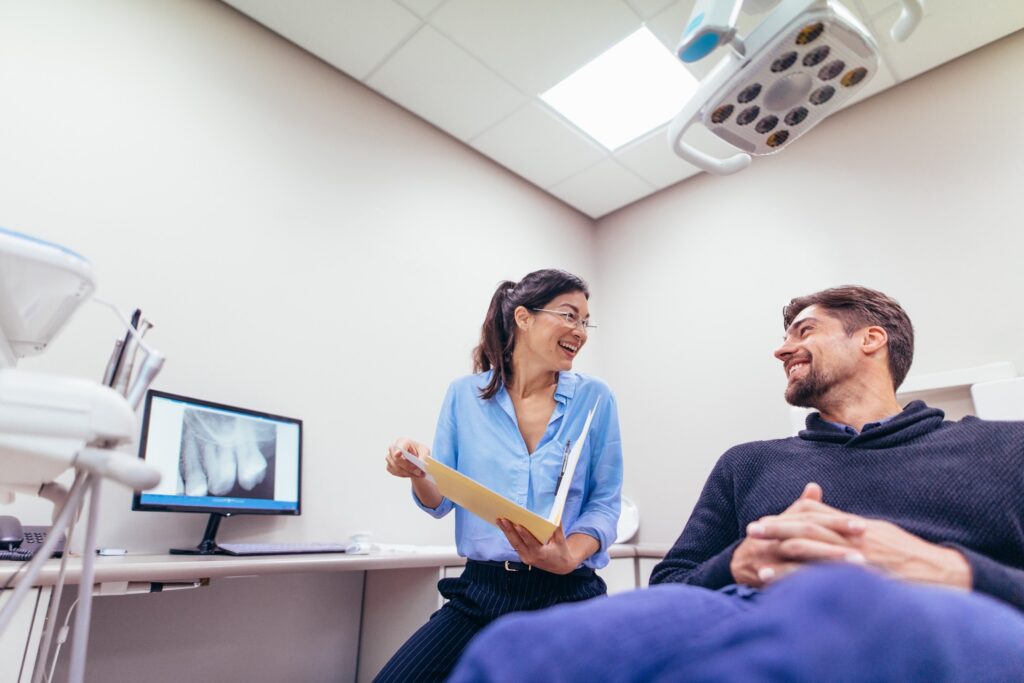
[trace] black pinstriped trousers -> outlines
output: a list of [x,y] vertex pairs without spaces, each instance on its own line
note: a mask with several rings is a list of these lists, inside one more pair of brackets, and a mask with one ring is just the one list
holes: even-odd
[[512,612],[539,610],[559,603],[576,602],[606,594],[606,585],[600,577],[588,570],[580,570],[568,575],[556,575],[539,569],[508,571],[503,566],[480,563],[470,560],[460,578],[442,579],[438,584],[439,591],[448,600],[396,653],[377,675],[374,683],[443,681],[450,673],[462,652],[476,633],[499,617]]

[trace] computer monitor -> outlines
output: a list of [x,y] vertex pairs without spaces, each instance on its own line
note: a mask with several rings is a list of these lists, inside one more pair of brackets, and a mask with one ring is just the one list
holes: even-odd
[[195,549],[170,549],[174,554],[213,554],[218,552],[215,537],[221,518],[238,514],[300,515],[302,420],[151,390],[146,396],[138,456],[158,469],[162,476],[160,485],[148,491],[134,493],[132,510],[211,513],[203,540]]

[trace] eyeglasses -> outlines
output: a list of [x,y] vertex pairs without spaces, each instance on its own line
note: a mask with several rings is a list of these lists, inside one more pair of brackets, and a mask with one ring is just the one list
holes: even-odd
[[537,312],[546,312],[557,316],[563,318],[566,323],[573,327],[577,327],[586,332],[590,330],[596,329],[596,326],[591,324],[589,318],[581,320],[576,313],[569,311],[565,311],[537,308],[533,308],[532,311]]

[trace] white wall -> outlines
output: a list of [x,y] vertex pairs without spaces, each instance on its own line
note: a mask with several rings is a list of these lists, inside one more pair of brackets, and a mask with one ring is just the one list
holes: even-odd
[[[220,3],[196,0],[69,0],[59,3],[0,3],[0,225],[65,244],[92,260],[99,279],[98,295],[129,308],[139,305],[157,324],[148,339],[169,357],[156,388],[305,420],[304,506],[301,518],[233,518],[221,524],[220,540],[344,540],[355,530],[372,529],[376,539],[391,542],[452,543],[451,520],[436,522],[412,507],[406,484],[384,474],[384,447],[399,434],[429,439],[448,380],[470,371],[470,352],[496,282],[553,264],[593,278],[592,222]],[[100,544],[155,551],[199,542],[206,520],[202,515],[131,512],[129,492],[106,486]],[[46,355],[21,362],[24,369],[99,378],[119,328],[110,312],[91,305],[81,310]],[[47,523],[50,507],[21,499],[2,511],[21,515],[26,523]],[[595,362],[593,349],[579,366],[584,371]]]
[[748,440],[785,436],[790,433],[782,370],[771,354],[781,340],[781,307],[792,297],[843,283],[865,284],[893,295],[906,307],[917,329],[917,353],[912,372],[925,373],[1009,360],[1024,371],[1024,321],[1019,300],[1024,289],[1024,235],[1021,207],[1024,98],[1019,86],[1024,53],[1024,33],[1017,33],[834,116],[778,157],[757,159],[747,171],[726,178],[700,176],[616,213],[597,223],[598,269],[606,324],[600,330],[607,353],[602,369],[620,399],[627,462],[625,490],[641,507],[643,541],[670,542],[678,535],[714,462],[727,447]]

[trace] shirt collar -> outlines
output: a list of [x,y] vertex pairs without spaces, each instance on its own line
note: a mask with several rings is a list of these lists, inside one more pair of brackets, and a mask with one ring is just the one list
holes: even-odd
[[[572,372],[560,372],[554,395],[555,401],[564,405],[573,397],[579,380],[578,375]],[[495,396],[496,401],[510,417],[515,420],[515,410],[510,395],[502,381]],[[561,414],[558,410],[552,415],[552,419]]]
[[[845,424],[822,419],[823,422],[853,436],[857,436],[859,433],[854,427]],[[899,412],[897,414],[886,417],[877,421],[865,424],[862,431],[866,432],[890,421],[899,415]]]
[[564,402],[569,399],[573,398],[578,381],[578,376],[572,372],[560,372],[555,392],[555,397],[556,401]]

